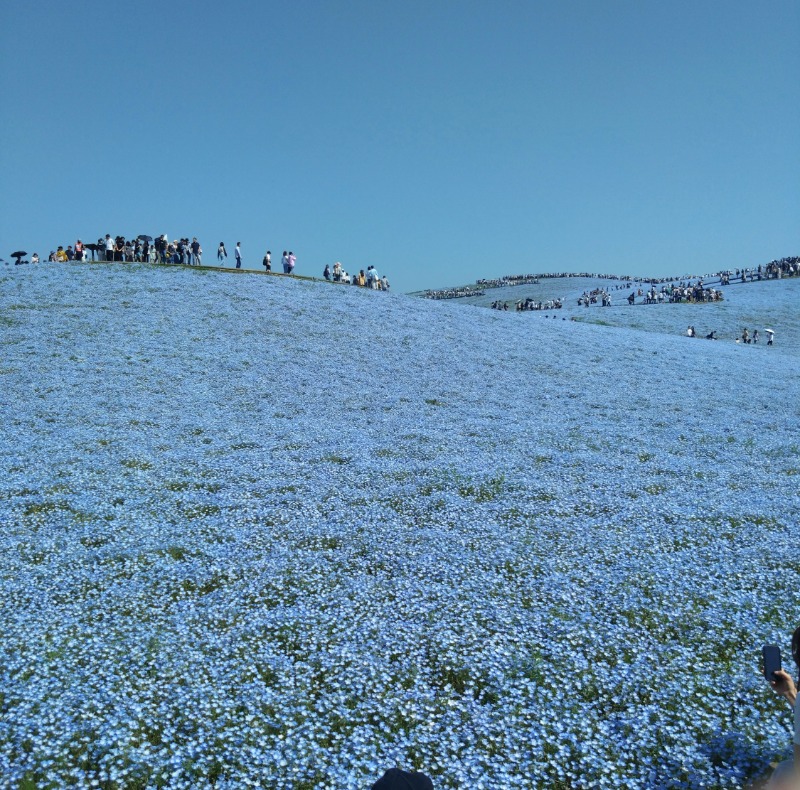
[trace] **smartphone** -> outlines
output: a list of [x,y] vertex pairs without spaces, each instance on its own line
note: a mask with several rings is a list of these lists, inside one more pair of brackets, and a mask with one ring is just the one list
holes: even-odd
[[768,682],[775,680],[774,672],[781,670],[781,654],[778,645],[764,645],[762,651],[764,670],[764,675]]

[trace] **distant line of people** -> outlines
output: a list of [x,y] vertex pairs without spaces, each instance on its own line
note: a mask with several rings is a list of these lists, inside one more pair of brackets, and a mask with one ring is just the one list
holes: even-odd
[[476,286],[461,286],[463,287],[433,290],[428,290],[423,294],[425,298],[437,300],[481,296],[485,296],[485,290]]
[[[517,312],[561,309],[563,305],[562,301],[558,299],[548,300],[541,303],[529,298],[525,300],[520,300],[515,303],[514,310]],[[495,310],[504,311],[508,311],[510,307],[509,301],[497,300],[491,303],[490,308]]]
[[[627,281],[627,287],[631,288],[631,283],[640,283],[650,285],[657,285],[679,282],[682,277],[663,278],[633,277],[629,275],[599,274],[590,272],[546,272],[535,274],[513,274],[491,279],[477,279],[474,285],[467,285],[454,288],[425,290],[423,297],[431,299],[448,299],[482,295],[485,289],[531,284],[538,284],[541,279],[575,278],[586,278]],[[706,280],[717,279],[722,286],[738,279],[742,282],[785,277],[800,275],[800,255],[774,260],[759,267],[717,271],[697,278]],[[624,288],[626,285],[616,285],[614,289]],[[681,281],[681,287],[692,287],[685,284]]]

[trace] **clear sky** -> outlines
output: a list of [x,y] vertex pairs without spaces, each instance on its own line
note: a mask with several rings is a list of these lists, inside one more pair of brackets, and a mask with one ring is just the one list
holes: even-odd
[[754,264],[800,252],[800,4],[797,0],[652,2],[641,0],[450,1],[228,2],[5,0],[0,6],[0,256],[21,249],[40,252],[108,234],[198,236],[209,261],[219,241],[242,242],[246,266],[257,268],[265,251],[294,250],[299,274],[318,274],[337,259],[350,271],[374,264],[398,291],[447,286],[510,273],[573,270],[664,276]]

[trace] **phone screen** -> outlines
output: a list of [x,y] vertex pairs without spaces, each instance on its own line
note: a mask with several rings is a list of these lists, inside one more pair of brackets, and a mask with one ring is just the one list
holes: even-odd
[[764,669],[764,676],[769,681],[775,680],[774,673],[781,669],[781,657],[780,650],[777,645],[765,645],[762,650]]

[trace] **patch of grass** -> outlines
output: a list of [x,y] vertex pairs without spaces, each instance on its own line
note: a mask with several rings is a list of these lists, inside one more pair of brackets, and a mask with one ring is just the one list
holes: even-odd
[[257,443],[253,442],[242,442],[232,445],[230,449],[234,451],[242,450],[257,449],[261,449],[261,445]]
[[477,485],[466,484],[468,485],[461,484],[458,488],[459,495],[465,498],[470,498],[479,503],[492,501],[499,497],[503,492],[505,487],[505,478],[503,474]]
[[352,459],[348,457],[341,456],[333,454],[323,456],[323,461],[340,465],[344,465],[349,463]]
[[69,511],[71,509],[67,503],[63,502],[44,501],[37,503],[32,503],[26,506],[23,512],[25,516],[47,515],[59,511]]
[[96,536],[85,536],[80,539],[80,543],[87,548],[98,548],[108,544],[111,540],[111,538],[101,535]]
[[186,507],[182,511],[184,516],[190,520],[194,520],[216,515],[221,512],[221,508],[217,505],[213,504],[199,504]]
[[651,484],[644,487],[643,490],[647,493],[651,495],[655,495],[663,493],[667,491],[667,487],[665,485],[657,484]]
[[127,468],[145,471],[152,469],[154,465],[150,462],[145,460],[132,458],[134,459],[124,459],[121,461],[121,465]]

